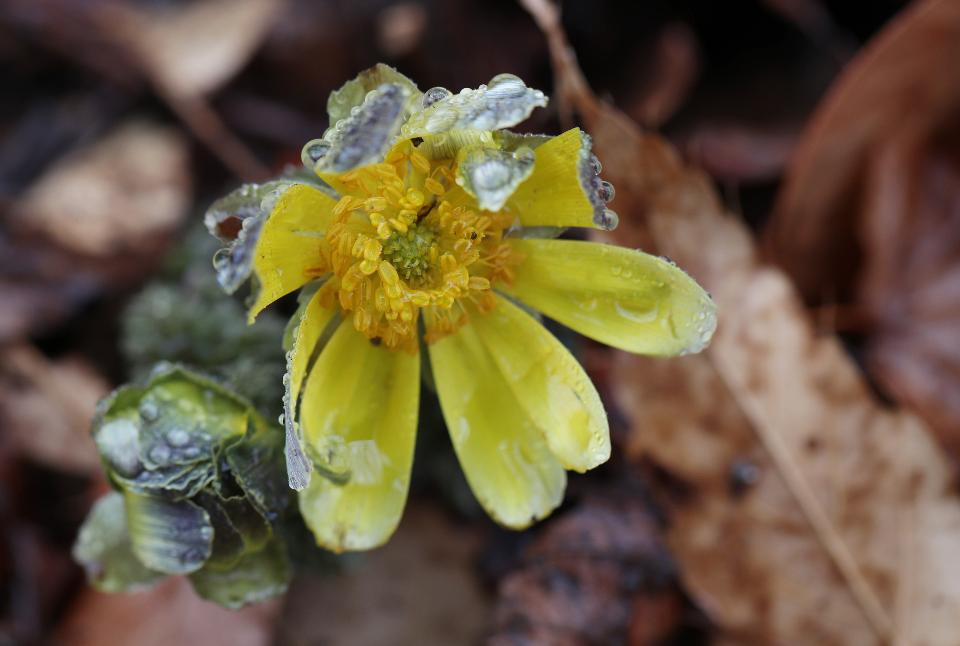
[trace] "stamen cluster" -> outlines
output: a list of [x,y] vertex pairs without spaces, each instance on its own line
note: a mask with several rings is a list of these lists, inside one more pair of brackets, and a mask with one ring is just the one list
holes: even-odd
[[415,349],[418,317],[422,312],[426,325],[426,338],[429,343],[456,330],[466,322],[468,301],[483,311],[493,307],[494,300],[490,291],[492,282],[511,279],[511,269],[518,261],[502,237],[514,219],[509,214],[480,211],[469,206],[474,202],[455,182],[455,161],[431,161],[410,143],[393,150],[383,162],[339,175],[343,196],[334,209],[335,221],[326,233],[334,277],[324,291],[335,294],[343,311],[352,313],[355,329],[390,348]]

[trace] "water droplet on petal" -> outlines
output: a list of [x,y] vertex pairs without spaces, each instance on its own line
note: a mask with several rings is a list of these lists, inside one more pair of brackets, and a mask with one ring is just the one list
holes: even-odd
[[452,93],[444,87],[434,87],[427,90],[424,94],[422,100],[422,107],[426,108],[452,95]]
[[589,160],[590,165],[595,175],[599,175],[602,171],[602,165],[600,161],[596,155],[591,154]]
[[301,154],[302,163],[308,168],[313,169],[316,164],[327,155],[331,147],[330,143],[321,139],[315,139],[307,143],[303,148]]
[[609,182],[604,179],[601,183],[600,197],[603,201],[607,203],[611,202],[615,197],[615,187]]
[[607,208],[603,210],[602,216],[597,222],[596,220],[597,225],[606,230],[613,230],[619,225],[619,215],[611,209]]

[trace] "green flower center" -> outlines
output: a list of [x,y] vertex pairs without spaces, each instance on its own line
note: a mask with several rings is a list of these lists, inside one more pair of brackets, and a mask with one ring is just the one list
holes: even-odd
[[420,224],[413,224],[404,234],[396,230],[383,244],[383,257],[392,264],[398,273],[408,284],[419,285],[425,282],[431,269],[435,264],[437,257],[436,234],[431,227]]

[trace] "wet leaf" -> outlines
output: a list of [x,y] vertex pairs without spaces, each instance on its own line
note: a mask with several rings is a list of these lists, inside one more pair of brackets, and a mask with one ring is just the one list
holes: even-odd
[[960,628],[960,592],[951,554],[960,548],[960,499],[954,491],[950,465],[932,442],[924,422],[909,412],[892,410],[872,397],[855,365],[834,337],[816,334],[792,285],[781,272],[762,265],[752,236],[739,220],[726,213],[709,181],[694,168],[687,167],[665,141],[643,131],[591,94],[566,45],[555,6],[541,0],[524,0],[551,38],[552,54],[569,96],[584,118],[611,177],[635,209],[627,210],[615,237],[626,245],[650,238],[713,293],[721,319],[708,354],[669,362],[619,355],[613,377],[620,406],[632,422],[636,456],[654,461],[672,484],[662,499],[670,514],[668,538],[692,593],[728,638],[748,643],[878,644],[883,643],[950,644]]
[[233,609],[256,603],[260,603],[284,593],[288,586],[291,575],[290,567],[281,543],[274,540],[258,551],[246,553],[227,570],[219,570],[208,566],[190,575],[190,581],[198,594],[225,607]]
[[939,72],[953,67],[960,56],[960,8],[954,1],[928,0],[915,3],[874,39],[870,46],[857,56],[826,97],[804,134],[779,196],[767,239],[772,254],[797,282],[809,302],[840,303],[841,326],[866,335],[868,368],[888,393],[923,417],[953,453],[960,449],[960,339],[960,159],[956,152],[960,143],[960,78]]
[[[658,528],[641,502],[635,498],[631,501],[614,502],[591,499],[539,530],[535,539],[523,552],[520,565],[500,580],[490,644],[583,644],[624,643],[634,614],[641,608],[670,599],[679,607],[681,599],[673,585],[673,566],[669,553],[660,541]],[[675,610],[646,642],[664,641],[676,627],[678,617]],[[637,639],[632,644],[645,643]]]
[[127,529],[127,521],[122,494],[111,492],[99,499],[94,505],[80,530],[72,552],[74,559],[84,567],[88,582],[98,590],[111,593],[138,591],[152,586],[163,574],[149,569],[134,555]]
[[176,500],[159,496],[141,495],[125,492],[124,499],[130,537],[133,552],[139,560],[151,569],[168,574],[184,574],[198,570],[210,556],[214,537],[214,531],[209,514],[199,506],[187,500]]
[[259,428],[252,423],[244,439],[231,442],[224,450],[225,458],[230,467],[232,475],[253,504],[266,519],[271,520],[288,508],[291,496],[284,467],[284,435],[276,430]]

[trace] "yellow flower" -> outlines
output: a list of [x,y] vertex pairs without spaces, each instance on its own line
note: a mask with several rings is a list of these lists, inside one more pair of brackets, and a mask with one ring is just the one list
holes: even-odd
[[628,249],[582,241],[550,239],[566,227],[613,228],[617,216],[604,204],[613,197],[613,187],[599,179],[600,164],[590,152],[590,138],[576,128],[555,137],[516,134],[506,131],[547,101],[513,75],[498,75],[488,85],[454,94],[438,87],[421,94],[411,80],[380,64],[332,94],[328,107],[334,127],[304,148],[304,163],[323,181],[280,182],[267,191],[262,218],[251,217],[234,247],[220,261],[221,278],[232,284],[252,271],[260,285],[249,318],[278,298],[307,285],[290,331],[285,418],[289,483],[300,492],[300,509],[320,545],[336,551],[367,549],[385,543],[399,522],[408,490],[417,424],[422,352],[426,354],[454,448],[475,496],[495,521],[519,529],[549,514],[562,500],[568,470],[584,472],[608,460],[610,450],[607,419],[596,390],[577,360],[538,321],[533,309],[595,340],[628,351],[659,356],[697,352],[707,345],[715,326],[714,306],[706,292],[669,261]]

